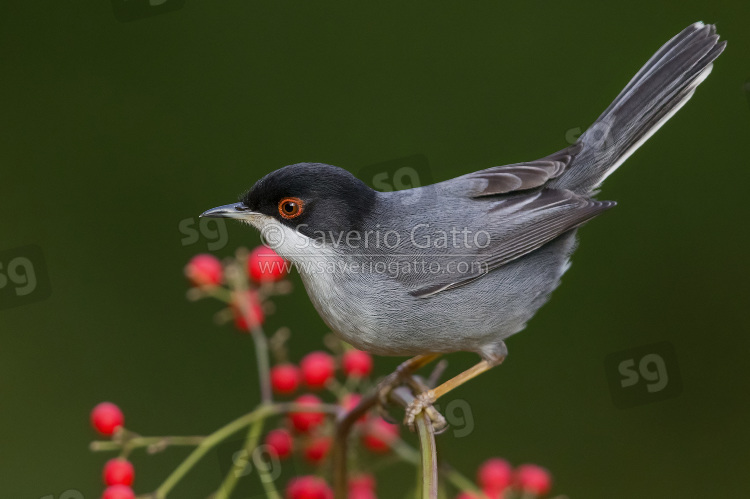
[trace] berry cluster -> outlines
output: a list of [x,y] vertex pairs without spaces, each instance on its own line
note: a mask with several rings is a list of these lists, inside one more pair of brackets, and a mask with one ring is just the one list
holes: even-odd
[[552,479],[550,474],[545,468],[532,464],[525,464],[514,469],[508,461],[500,458],[491,458],[484,462],[480,467],[477,473],[477,481],[482,493],[470,492],[461,492],[456,499],[511,499],[517,497],[528,499],[545,496],[551,489]]
[[[234,257],[222,261],[211,255],[203,254],[193,257],[184,269],[192,286],[188,293],[189,299],[216,298],[226,305],[216,316],[218,323],[232,323],[255,342],[262,401],[254,410],[205,437],[144,437],[125,429],[123,412],[115,405],[106,401],[97,405],[90,415],[94,429],[111,440],[92,443],[92,450],[119,450],[121,455],[106,462],[103,473],[105,489],[101,499],[133,499],[134,468],[127,458],[134,449],[144,448],[150,453],[163,451],[172,445],[194,446],[195,450],[152,494],[143,497],[166,498],[174,487],[205,452],[230,436],[231,432],[251,426],[244,448],[249,451],[262,447],[269,459],[282,464],[292,459],[305,463],[303,473],[286,473],[283,489],[284,499],[333,499],[333,490],[328,481],[336,431],[334,414],[340,418],[360,404],[364,392],[373,393],[377,383],[372,379],[374,359],[368,354],[329,336],[325,342],[327,349],[307,353],[296,362],[291,359],[286,347],[291,332],[283,327],[267,338],[262,325],[275,307],[269,297],[290,292],[292,286],[286,278],[287,263],[271,249],[262,246],[250,251],[239,249]],[[399,459],[420,467],[419,453],[401,437],[398,425],[389,423],[374,409],[363,412],[350,431],[352,437],[347,460],[353,474],[337,483],[348,499],[376,499],[376,478],[373,472],[381,464]],[[447,484],[458,490],[458,499],[529,499],[543,496],[550,491],[551,479],[547,471],[535,465],[523,465],[514,469],[503,459],[489,459],[478,469],[477,486],[454,470],[439,481],[440,497],[448,497]],[[230,498],[237,480],[234,467],[211,497]],[[275,496],[279,496],[275,477],[260,476],[260,483]],[[272,417],[277,421],[263,432]]]
[[[273,286],[285,277],[288,263],[271,249],[261,245],[248,254],[240,249],[238,259],[225,267],[219,259],[210,254],[199,254],[192,258],[185,267],[185,274],[193,286],[190,297],[196,299],[213,296],[227,302],[235,327],[241,331],[249,331],[264,324],[266,316],[262,303],[269,295],[285,293],[287,286]],[[224,284],[228,285],[230,293],[227,297]],[[249,285],[243,281],[250,279]],[[220,319],[229,315],[225,313]]]
[[[287,267],[287,262],[271,249],[264,246],[259,246],[252,251],[246,259],[246,269],[249,276],[255,283],[274,282],[283,278]],[[225,282],[224,268],[220,260],[213,255],[205,254],[199,254],[192,258],[185,268],[186,275],[194,286],[203,287],[210,287],[219,286]]]
[[[103,480],[106,487],[101,499],[134,499],[135,495],[131,487],[134,480],[134,467],[128,460],[122,457],[107,460],[103,470]],[[90,417],[92,425],[96,431],[105,436],[112,437],[118,432],[123,431],[124,415],[118,406],[109,402],[103,402],[94,407]]]
[[[353,390],[361,385],[370,383],[369,377],[373,369],[373,359],[367,352],[346,348],[336,354],[319,351],[308,353],[296,365],[284,359],[270,369],[272,387],[275,394],[282,397],[295,395],[298,390],[305,389],[311,391],[298,395],[294,400],[296,405],[309,406],[310,410],[291,412],[280,427],[272,430],[265,436],[264,442],[269,451],[281,460],[287,459],[296,452],[309,464],[320,469],[329,456],[333,440],[333,426],[324,413],[316,411],[315,407],[324,403],[321,397],[327,393],[335,399],[335,403],[344,411],[352,410],[361,399],[361,395]],[[373,414],[366,414],[354,425],[363,449],[377,455],[388,453],[399,436],[398,427]],[[294,477],[288,483],[286,492],[288,499],[327,498],[332,494],[330,487],[322,478],[311,475]],[[363,499],[375,498],[375,478],[371,475],[361,475],[351,481],[350,498]],[[343,374],[343,383],[335,377],[339,371]]]

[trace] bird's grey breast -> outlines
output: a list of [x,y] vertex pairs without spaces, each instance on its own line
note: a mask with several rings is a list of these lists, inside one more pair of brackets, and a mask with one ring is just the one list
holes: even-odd
[[410,292],[414,287],[439,277],[461,279],[477,258],[477,245],[486,245],[485,235],[502,238],[502,227],[487,220],[487,204],[498,201],[465,199],[461,196],[435,195],[435,191],[425,190],[415,208],[413,192],[405,204],[398,193],[383,194],[373,218],[363,230],[369,233],[364,245],[364,233],[357,247],[334,248],[330,246],[318,254],[318,267],[299,270],[313,304],[328,325],[343,339],[359,348],[386,355],[411,355],[430,350],[438,352],[464,350],[481,352],[491,348],[504,338],[519,331],[557,285],[574,245],[573,232],[531,254],[497,269],[466,285],[426,298],[415,297]]

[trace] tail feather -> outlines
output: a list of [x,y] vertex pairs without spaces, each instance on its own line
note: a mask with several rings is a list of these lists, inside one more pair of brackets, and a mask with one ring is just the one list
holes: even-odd
[[575,156],[564,174],[550,183],[550,187],[566,188],[582,194],[591,193],[637,149],[691,98],[696,88],[712,71],[712,63],[724,50],[727,42],[720,42],[714,26],[698,22],[690,26],[674,37],[654,54],[590,128],[583,133],[575,145],[550,157],[573,151]]

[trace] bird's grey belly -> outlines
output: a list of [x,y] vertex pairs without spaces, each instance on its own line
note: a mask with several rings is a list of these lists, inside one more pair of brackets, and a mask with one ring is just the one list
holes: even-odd
[[428,298],[415,298],[399,283],[388,275],[369,272],[301,272],[302,279],[316,309],[330,328],[344,340],[356,347],[380,355],[413,355],[429,352],[473,351],[485,355],[492,355],[503,339],[522,330],[526,323],[547,300],[550,293],[560,284],[560,278],[568,266],[568,259],[575,247],[575,231],[571,231],[541,248],[466,285],[438,293]]

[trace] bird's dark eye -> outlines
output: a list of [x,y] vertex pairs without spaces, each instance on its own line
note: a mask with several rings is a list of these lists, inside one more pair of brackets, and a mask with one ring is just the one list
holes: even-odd
[[281,200],[278,205],[278,210],[281,216],[286,219],[292,219],[297,217],[302,214],[304,207],[304,203],[301,199],[294,197],[286,197]]

